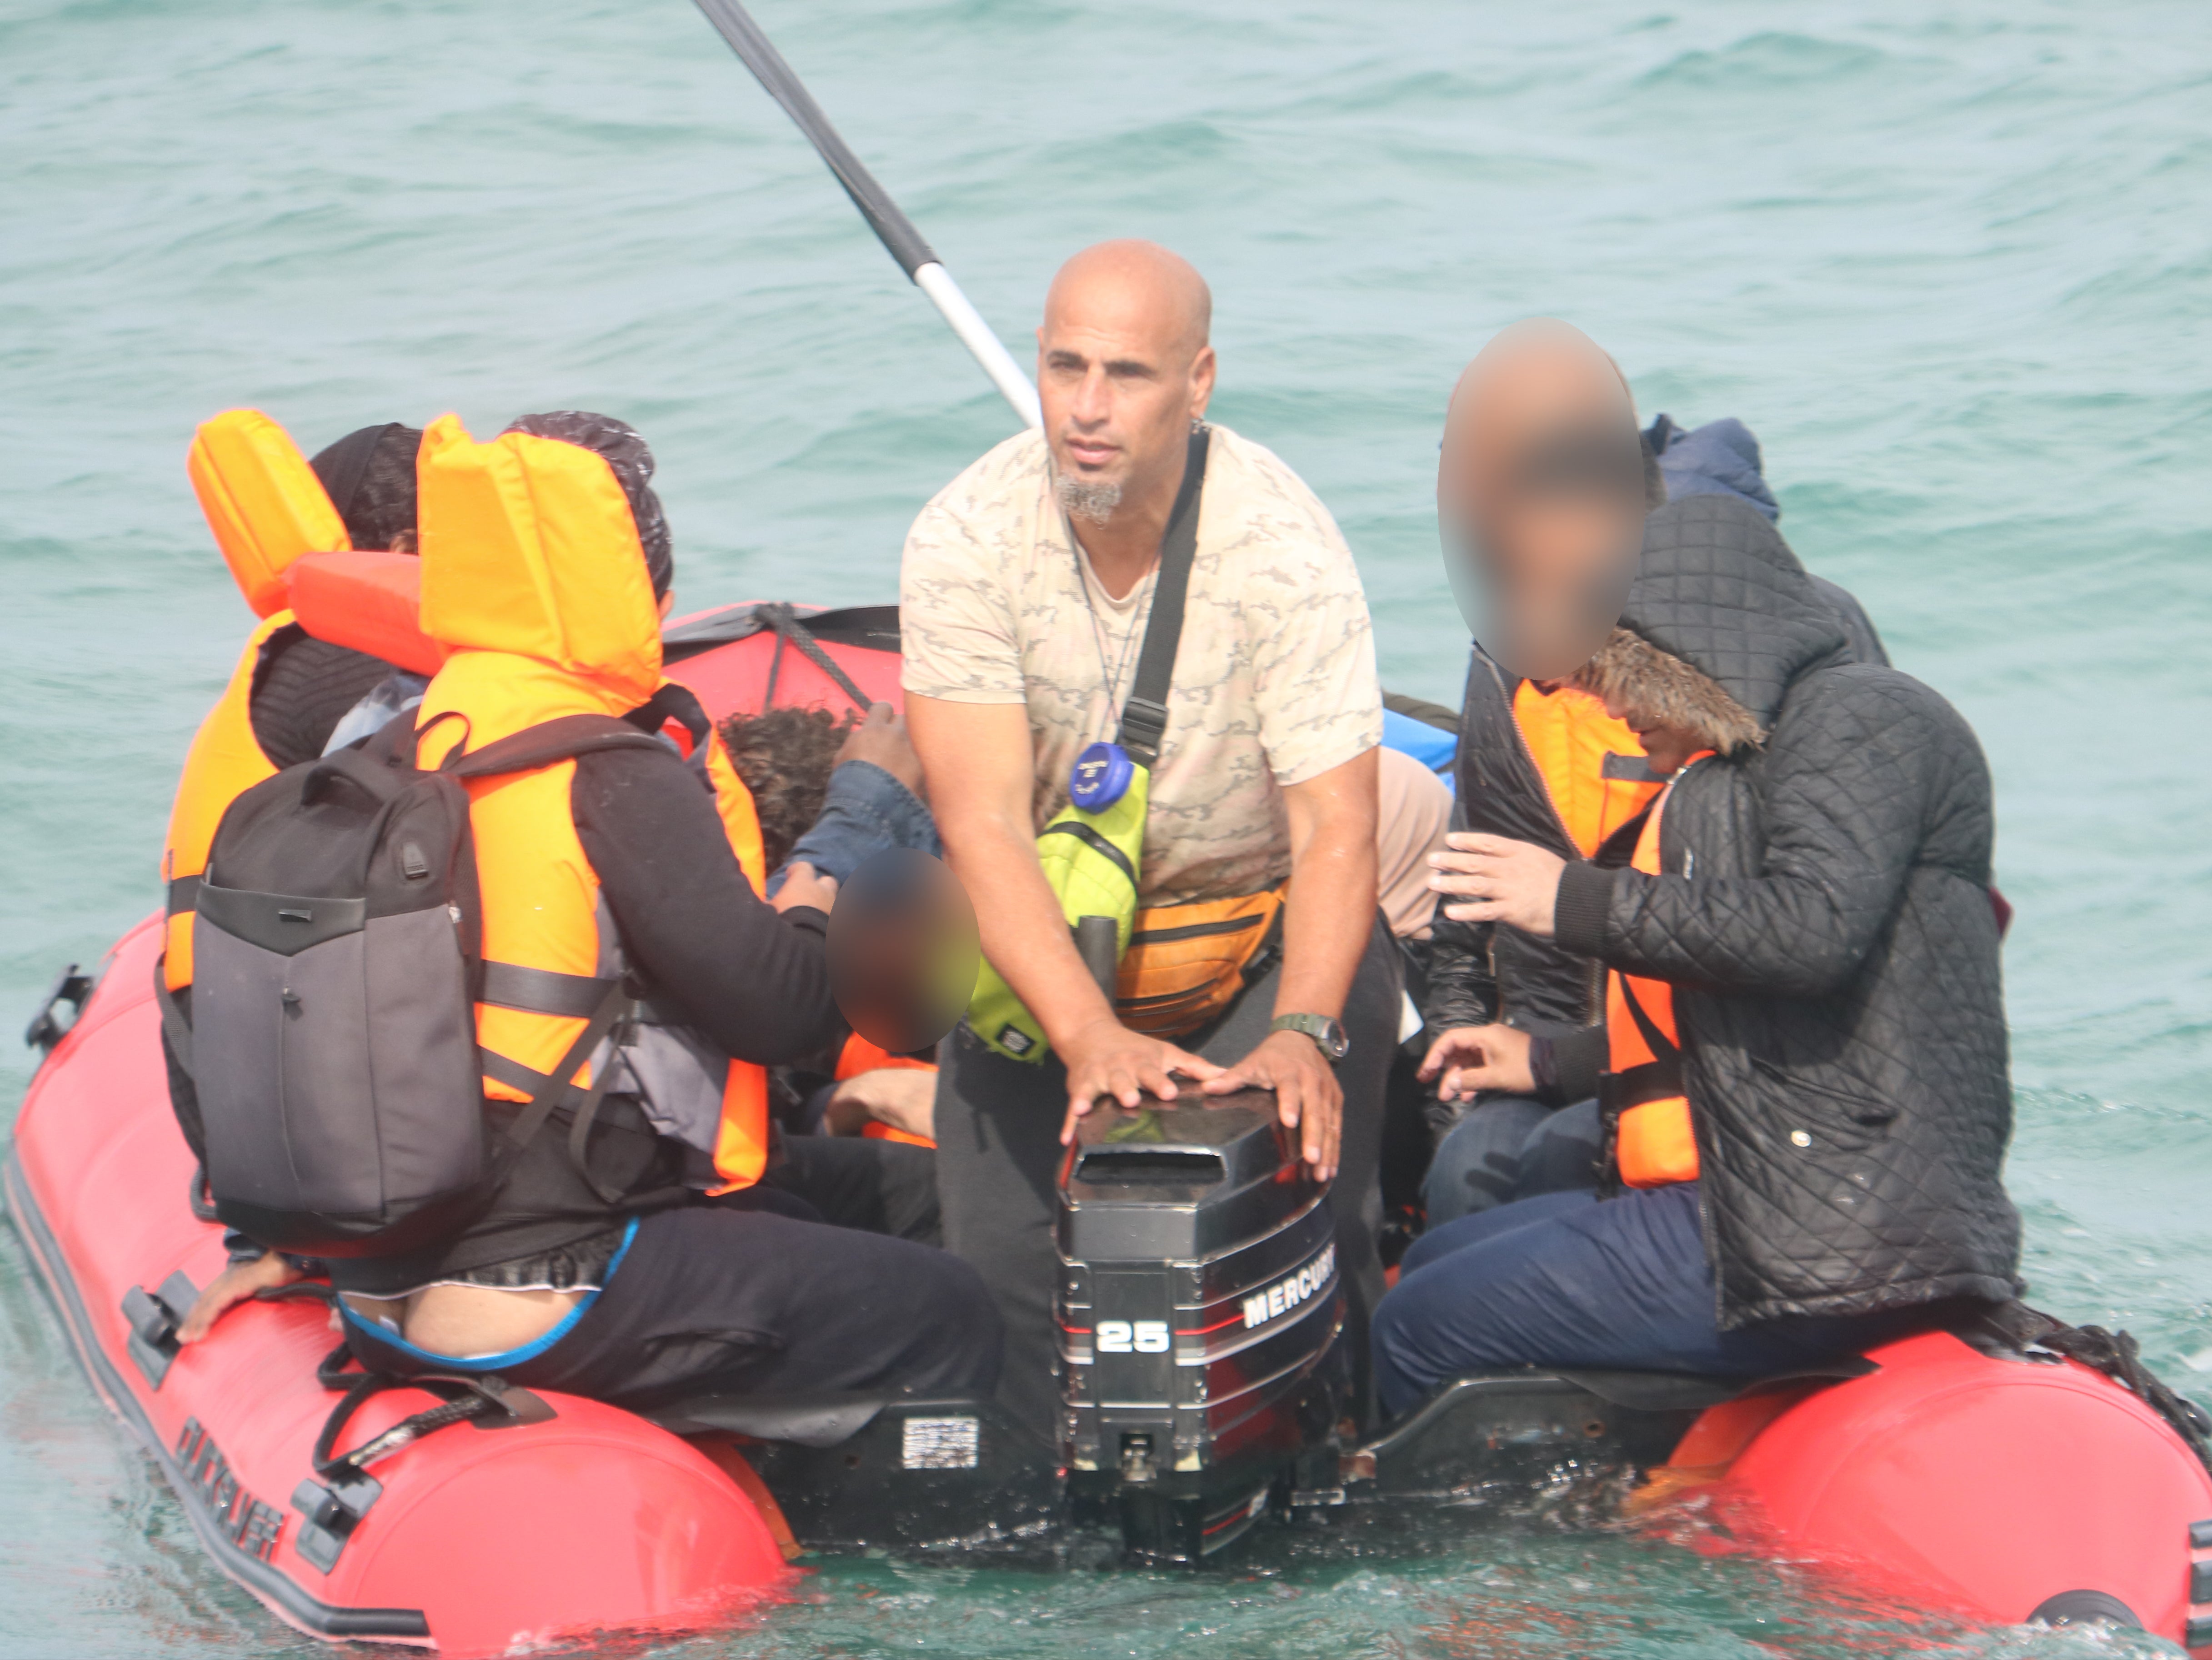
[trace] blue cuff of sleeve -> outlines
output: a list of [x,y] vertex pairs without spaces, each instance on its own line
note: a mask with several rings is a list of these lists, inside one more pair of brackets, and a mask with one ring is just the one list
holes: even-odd
[[[932,817],[921,801],[896,777],[870,762],[851,760],[836,767],[830,776],[823,813],[793,848],[786,865],[804,861],[842,885],[867,857],[892,847],[913,848],[941,857],[941,847]],[[784,872],[779,870],[768,886],[771,897],[781,887]]]

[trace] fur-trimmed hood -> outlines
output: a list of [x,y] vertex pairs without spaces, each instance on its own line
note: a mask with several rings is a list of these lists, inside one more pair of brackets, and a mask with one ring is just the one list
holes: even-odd
[[1604,647],[1572,678],[1573,684],[1644,719],[1698,733],[1704,746],[1725,756],[1764,742],[1765,732],[1744,708],[1709,677],[1626,628],[1616,628]]
[[1761,741],[1772,727],[1791,684],[1810,669],[1839,659],[1849,638],[1840,618],[1773,526],[1750,504],[1731,496],[1703,494],[1669,502],[1649,514],[1639,568],[1614,635],[1576,679],[1592,692],[1624,694],[1644,712],[1698,732],[1723,755]]

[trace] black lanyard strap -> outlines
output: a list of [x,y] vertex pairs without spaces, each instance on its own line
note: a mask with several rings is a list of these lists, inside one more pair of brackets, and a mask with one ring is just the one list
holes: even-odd
[[1183,622],[1188,581],[1194,559],[1201,493],[1209,448],[1210,429],[1201,423],[1194,428],[1188,441],[1185,471],[1162,543],[1157,583],[1129,697],[1122,710],[1118,741],[1132,759],[1148,769],[1156,767],[1168,720],[1167,702]]

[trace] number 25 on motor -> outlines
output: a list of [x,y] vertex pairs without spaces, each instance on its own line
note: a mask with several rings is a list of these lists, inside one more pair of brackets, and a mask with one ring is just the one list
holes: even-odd
[[1101,1353],[1165,1353],[1172,1347],[1169,1323],[1160,1321],[1101,1321],[1097,1327],[1096,1347]]

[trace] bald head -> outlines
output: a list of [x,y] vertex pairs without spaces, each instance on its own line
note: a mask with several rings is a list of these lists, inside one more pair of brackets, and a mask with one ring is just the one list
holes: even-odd
[[1101,322],[1111,317],[1155,339],[1162,349],[1193,357],[1210,344],[1211,291],[1195,268],[1181,256],[1152,241],[1120,238],[1094,245],[1067,259],[1056,273],[1045,301],[1045,329],[1049,333],[1057,318],[1067,314]]
[[1512,672],[1547,678],[1566,675],[1594,653],[1616,620],[1640,544],[1644,503],[1644,464],[1632,398],[1615,362],[1579,330],[1557,319],[1538,318],[1511,325],[1492,339],[1464,371],[1451,398],[1440,459],[1437,500],[1447,560],[1477,640]]
[[1039,338],[1038,387],[1058,493],[1093,560],[1148,569],[1181,480],[1190,425],[1203,416],[1213,386],[1215,356],[1210,345],[1211,295],[1205,282],[1188,261],[1152,242],[1121,239],[1086,248],[1063,265],[1048,289]]

